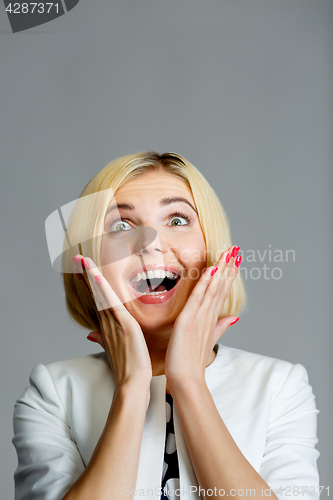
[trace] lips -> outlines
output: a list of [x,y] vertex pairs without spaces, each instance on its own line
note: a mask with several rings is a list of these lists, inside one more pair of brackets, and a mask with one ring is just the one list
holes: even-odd
[[158,295],[144,295],[138,292],[132,287],[132,290],[140,302],[147,304],[161,304],[165,302],[174,294],[176,290],[179,285],[180,277],[173,288]]

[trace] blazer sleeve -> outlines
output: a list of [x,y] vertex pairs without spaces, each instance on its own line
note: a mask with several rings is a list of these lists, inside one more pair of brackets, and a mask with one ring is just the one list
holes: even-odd
[[15,500],[61,500],[83,471],[85,467],[77,446],[71,435],[70,424],[64,408],[56,391],[50,375],[46,367],[39,363],[30,374],[30,385],[16,402],[14,412],[14,436],[12,441],[16,449],[18,458],[18,465],[14,475],[15,487]]
[[320,453],[314,448],[318,441],[316,436],[317,426],[317,411],[315,403],[315,398],[308,380],[307,370],[301,364],[293,364],[289,370],[272,400],[265,450],[259,473],[274,492],[277,497],[285,500],[289,497],[296,497],[309,500],[315,500],[319,498],[319,477],[316,463]]

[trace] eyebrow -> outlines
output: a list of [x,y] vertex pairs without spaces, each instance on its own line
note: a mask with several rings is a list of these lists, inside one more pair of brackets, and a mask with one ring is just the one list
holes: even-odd
[[[197,211],[195,208],[186,198],[180,197],[171,197],[167,198],[163,198],[160,202],[160,206],[167,206],[173,203],[181,202],[186,204],[191,207],[191,208],[197,215]],[[112,210],[117,209],[131,210],[135,210],[135,206],[131,204],[123,203],[112,206],[108,209],[105,216],[106,217]]]

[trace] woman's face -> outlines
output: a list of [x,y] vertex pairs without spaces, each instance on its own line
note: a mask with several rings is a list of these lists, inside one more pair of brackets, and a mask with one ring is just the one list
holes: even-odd
[[[101,249],[101,261],[103,274],[127,309],[139,323],[145,332],[152,332],[159,328],[171,326],[184,306],[188,297],[206,266],[206,246],[190,189],[179,177],[162,170],[142,174],[121,186],[108,206]],[[134,228],[144,231],[153,228],[154,240],[139,251],[120,260],[110,263],[110,254],[117,237],[125,241],[127,236],[135,235]]]

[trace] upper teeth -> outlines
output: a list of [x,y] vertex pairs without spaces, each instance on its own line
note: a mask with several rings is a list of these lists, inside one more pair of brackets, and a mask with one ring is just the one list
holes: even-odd
[[162,270],[148,270],[146,274],[146,272],[138,273],[130,279],[132,280],[130,281],[134,281],[138,282],[142,279],[162,278],[163,279],[166,277],[170,279],[175,279],[179,276],[177,274],[170,271]]

